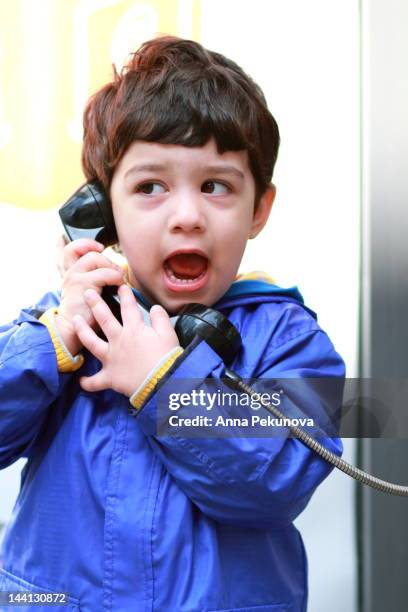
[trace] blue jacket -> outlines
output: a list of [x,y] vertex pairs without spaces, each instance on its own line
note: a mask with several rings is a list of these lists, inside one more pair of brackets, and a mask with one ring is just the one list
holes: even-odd
[[[257,612],[306,611],[307,592],[307,562],[301,537],[292,522],[307,504],[316,487],[331,472],[331,467],[296,439],[287,437],[196,439],[157,436],[155,428],[157,392],[152,393],[136,418],[130,415],[128,398],[110,390],[88,394],[79,387],[78,375],[58,373],[55,352],[46,327],[38,321],[39,313],[59,303],[58,293],[49,293],[32,309],[23,310],[16,321],[0,328],[0,469],[23,457],[29,458],[22,472],[21,489],[0,551],[0,590],[69,593],[69,607],[21,607],[17,610],[65,610],[87,612],[181,612],[224,611]],[[244,377],[344,377],[344,364],[296,289],[285,290],[262,280],[239,280],[214,307],[226,314],[242,334],[243,348],[230,367]],[[203,379],[223,377],[224,363],[203,340],[185,352],[169,377]],[[90,375],[99,369],[97,360],[88,354],[79,374]],[[342,452],[340,440],[328,438],[324,444],[338,454]]]

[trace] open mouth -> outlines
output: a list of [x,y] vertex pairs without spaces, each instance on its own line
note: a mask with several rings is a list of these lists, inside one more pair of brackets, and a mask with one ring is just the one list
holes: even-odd
[[191,252],[189,253],[178,253],[171,256],[165,260],[163,266],[165,274],[166,283],[168,287],[174,290],[185,290],[190,291],[199,289],[204,285],[207,279],[209,262],[208,258],[200,254]]

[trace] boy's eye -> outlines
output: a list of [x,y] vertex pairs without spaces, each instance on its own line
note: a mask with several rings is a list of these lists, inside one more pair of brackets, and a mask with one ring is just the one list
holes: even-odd
[[202,186],[201,188],[202,192],[210,194],[219,195],[223,195],[228,194],[230,190],[226,184],[216,181],[206,181]]
[[137,193],[141,193],[149,195],[158,195],[164,193],[165,193],[166,190],[164,186],[159,183],[155,182],[145,182],[138,186],[137,185],[136,191]]

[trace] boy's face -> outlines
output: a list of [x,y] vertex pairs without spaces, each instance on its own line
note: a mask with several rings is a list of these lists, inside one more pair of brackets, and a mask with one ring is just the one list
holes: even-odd
[[183,305],[193,302],[212,305],[226,292],[235,278],[249,237],[255,237],[266,223],[274,198],[274,187],[266,191],[254,214],[255,182],[249,167],[246,151],[218,153],[215,142],[211,140],[205,146],[192,148],[179,145],[166,145],[136,140],[128,149],[115,170],[111,186],[111,196],[114,216],[120,244],[128,261],[130,282],[153,303],[159,303],[171,312],[177,312]]

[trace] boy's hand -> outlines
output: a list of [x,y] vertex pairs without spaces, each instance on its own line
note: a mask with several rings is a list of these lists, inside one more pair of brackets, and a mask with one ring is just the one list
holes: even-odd
[[90,377],[81,377],[80,382],[82,389],[92,392],[110,388],[129,397],[133,394],[160,360],[172,349],[179,346],[179,342],[166,311],[159,305],[153,306],[150,312],[152,326],[147,325],[144,321],[142,313],[130,288],[123,284],[119,290],[123,327],[115,318],[107,305],[94,290],[86,290],[85,298],[95,318],[106,337],[107,342],[98,337],[81,315],[74,317],[75,329],[82,343],[102,364],[101,371]]
[[98,337],[81,315],[74,316],[75,330],[83,345],[102,363],[102,367],[96,375],[80,378],[81,387],[86,391],[100,391],[104,389],[112,389],[129,397],[134,393],[157,363],[172,349],[180,345],[166,310],[159,305],[153,306],[150,312],[152,326],[146,325],[142,313],[130,288],[123,284],[119,289],[120,303],[123,325],[115,318],[107,305],[94,290],[86,290],[85,298],[95,318],[106,337],[107,342]]
[[84,292],[90,287],[100,294],[106,285],[121,285],[124,281],[124,274],[122,269],[101,253],[105,248],[101,243],[88,239],[78,239],[63,246],[59,245],[60,253],[58,263],[58,267],[62,276],[62,296],[56,319],[56,323],[67,347],[74,356],[81,349],[82,345],[75,331],[73,317],[77,314],[81,315],[90,326],[96,329],[97,323],[89,307],[84,298]]

